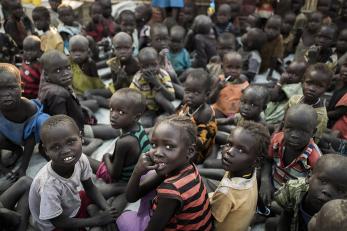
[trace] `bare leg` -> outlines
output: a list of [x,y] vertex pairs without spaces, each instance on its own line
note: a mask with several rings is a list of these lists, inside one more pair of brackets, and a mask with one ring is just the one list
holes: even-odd
[[82,148],[83,153],[87,155],[88,156],[92,154],[103,142],[103,140],[94,138],[84,138],[84,140]]
[[111,197],[119,195],[125,192],[126,188],[126,183],[115,182],[115,183],[108,184],[102,181],[102,180],[98,180],[94,183],[106,199],[110,198]]
[[96,112],[99,108],[98,102],[96,100],[92,99],[93,100],[82,100],[80,101],[81,105],[82,105],[90,109],[92,112]]
[[141,117],[141,122],[142,126],[146,128],[150,128],[153,127],[155,119],[157,116],[155,112],[153,111],[146,111]]
[[175,109],[172,103],[166,98],[165,98],[163,94],[159,93],[158,92],[155,96],[155,100],[156,102],[160,107],[161,108],[166,112],[169,114],[171,114],[175,113]]
[[92,126],[94,137],[97,138],[104,140],[108,140],[113,139],[119,136],[120,135],[120,131],[111,127],[110,125],[94,125]]
[[88,157],[89,162],[91,167],[94,174],[97,172],[97,168],[98,169],[101,162],[90,157]]

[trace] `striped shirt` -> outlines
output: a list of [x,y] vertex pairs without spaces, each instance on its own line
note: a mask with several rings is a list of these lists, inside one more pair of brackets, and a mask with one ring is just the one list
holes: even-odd
[[204,185],[195,165],[190,164],[176,175],[168,178],[155,190],[157,194],[153,202],[153,210],[156,209],[159,197],[164,198],[168,198],[177,200],[180,202],[180,206],[169,222],[165,227],[165,231],[184,230],[190,231],[197,230],[202,230],[207,231],[213,229],[212,222],[211,208],[208,197],[207,191]]
[[314,142],[312,138],[309,143],[305,148],[303,152],[298,154],[297,158],[290,163],[290,164],[286,166],[283,160],[284,150],[284,132],[278,132],[273,135],[269,149],[269,157],[273,160],[275,164],[273,167],[273,174],[272,172],[274,186],[277,189],[287,182],[289,180],[296,179],[300,177],[306,177],[314,166],[322,154],[318,146]]
[[[156,93],[153,86],[144,78],[142,72],[140,71],[136,73],[130,86],[130,88],[133,88],[139,90],[145,96],[147,108],[148,110],[157,111],[159,110],[159,106],[155,101],[155,95]],[[175,91],[172,83],[171,78],[168,73],[164,70],[160,68],[160,72],[157,76],[159,80],[164,86],[167,90],[173,94],[175,94]]]
[[23,96],[30,99],[34,99],[37,98],[39,89],[41,74],[42,69],[42,65],[39,63],[31,63],[23,62],[21,68],[20,67],[20,72],[23,88]]

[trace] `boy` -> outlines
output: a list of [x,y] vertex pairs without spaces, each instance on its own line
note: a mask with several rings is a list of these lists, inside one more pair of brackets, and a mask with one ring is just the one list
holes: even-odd
[[98,42],[105,38],[109,36],[109,32],[104,18],[102,14],[103,13],[103,9],[100,3],[98,2],[93,2],[91,6],[90,7],[90,16],[92,20],[87,24],[86,29],[86,34],[90,36],[94,39],[95,42]]
[[32,16],[35,26],[37,29],[42,31],[44,33],[40,36],[41,42],[41,49],[42,49],[44,53],[50,50],[58,50],[62,52],[64,52],[64,44],[63,40],[58,32],[55,27],[50,27],[50,16],[49,12],[47,8],[42,6],[38,6],[33,9]]
[[233,33],[233,26],[231,22],[231,9],[230,5],[226,4],[221,4],[218,8],[216,16],[216,20],[215,27],[216,30],[218,35],[219,35],[226,32],[231,33]]
[[[49,118],[44,124],[40,134],[44,150],[51,159],[39,172],[34,179],[29,192],[29,207],[35,224],[39,230],[63,230],[107,225],[113,223],[116,216],[116,210],[109,207],[104,197],[95,186],[91,179],[92,171],[87,158],[82,152],[82,143],[79,129],[73,119],[65,115],[57,115]],[[102,210],[98,215],[88,218],[87,208],[92,202],[96,203],[98,207]],[[84,191],[78,191],[83,187]]]
[[283,37],[284,55],[284,57],[286,57],[294,52],[294,41],[295,37],[292,31],[293,27],[295,22],[296,16],[293,12],[289,12],[284,15],[284,16],[281,28],[281,33]]
[[27,98],[32,99],[36,99],[38,95],[39,88],[41,76],[42,66],[38,59],[42,56],[41,44],[41,40],[36,36],[27,36],[23,42],[23,60],[22,64],[20,68],[20,72],[23,85],[23,91],[22,95]]
[[[275,195],[275,200],[283,209],[279,225],[278,230],[286,230],[297,231],[306,230],[308,223],[314,214],[318,212],[326,202],[336,199],[347,199],[347,176],[345,173],[347,166],[347,159],[346,157],[334,154],[328,154],[321,157],[313,169],[312,176],[310,176],[308,180],[303,178],[287,182]],[[328,229],[332,231],[336,229]]]
[[276,190],[284,183],[291,179],[295,179],[308,176],[310,172],[322,154],[312,138],[315,130],[317,119],[317,115],[315,111],[311,106],[303,104],[290,107],[285,115],[283,132],[278,132],[273,135],[269,149],[269,155],[262,168],[262,175],[261,180],[260,195],[266,206],[271,202],[271,193],[274,186]]
[[170,101],[174,100],[175,96],[175,91],[170,77],[167,72],[159,67],[159,58],[158,54],[156,50],[150,47],[141,49],[138,57],[140,64],[140,71],[136,73],[130,86],[132,88],[140,90],[146,98],[147,109],[142,118],[142,123],[146,126],[150,127],[153,126],[154,119],[158,116],[160,111],[164,111],[171,114],[175,111]]
[[133,55],[136,56],[138,55],[139,51],[139,44],[138,33],[136,27],[136,20],[135,13],[129,10],[125,10],[121,12],[118,18],[118,19],[120,26],[121,31],[127,33],[132,37],[133,45]]

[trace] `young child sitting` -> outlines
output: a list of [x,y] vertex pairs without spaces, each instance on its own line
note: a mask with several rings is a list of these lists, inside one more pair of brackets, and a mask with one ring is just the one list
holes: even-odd
[[[212,224],[212,217],[207,192],[196,166],[189,161],[194,156],[195,148],[195,143],[197,135],[195,126],[189,117],[173,115],[157,123],[153,129],[153,132],[151,137],[152,149],[141,156],[130,179],[127,190],[126,195],[129,202],[134,202],[146,195],[150,191],[155,190],[155,195],[150,205],[149,209],[143,211],[144,207],[140,207],[139,212],[135,214],[130,212],[123,215],[117,220],[117,224],[120,231],[125,230],[162,230],[166,229],[179,230],[203,230],[208,231],[213,229]],[[148,173],[140,182],[141,177],[150,170],[156,170]],[[150,201],[145,201],[143,205],[148,206]],[[185,185],[189,185],[189,190],[184,189]]]
[[118,18],[118,20],[120,27],[121,31],[124,32],[128,34],[132,37],[133,45],[132,44],[133,50],[133,55],[136,56],[138,55],[139,51],[139,44],[138,33],[136,27],[136,20],[135,13],[129,10],[125,10],[121,12]]
[[145,47],[150,46],[150,27],[149,22],[152,16],[152,10],[151,5],[147,4],[139,4],[135,9],[135,13],[137,28],[139,39],[139,48],[141,49]]
[[112,128],[121,130],[121,134],[116,141],[113,155],[108,153],[103,156],[102,162],[90,159],[91,166],[96,175],[96,177],[101,179],[109,185],[103,185],[100,189],[104,192],[108,191],[109,194],[113,194],[116,189],[119,192],[124,191],[136,164],[141,154],[150,150],[150,143],[147,135],[143,127],[138,121],[145,110],[146,106],[146,102],[144,96],[139,91],[128,88],[124,88],[117,91],[112,97],[110,101],[110,120]]
[[21,82],[19,70],[13,65],[5,63],[1,63],[0,66],[0,149],[9,150],[17,154],[16,161],[17,168],[8,173],[8,180],[18,179],[20,177],[25,175],[27,169],[35,146],[40,140],[39,132],[42,124],[48,117],[48,115],[43,113],[43,106],[38,100],[29,100],[21,96]]
[[[347,158],[336,154],[328,154],[321,157],[313,169],[312,175],[308,179],[302,178],[295,180],[291,180],[284,185],[275,195],[275,200],[283,209],[280,221],[277,228],[280,230],[287,230],[296,231],[303,230],[303,227],[307,227],[307,226],[313,215],[319,211],[326,202],[336,199],[347,199],[347,178],[344,173],[347,167]],[[338,218],[339,214],[334,212],[332,215],[336,218]],[[317,229],[322,231],[327,229],[321,229],[325,226],[321,226]],[[323,223],[327,224],[330,222],[326,218]],[[331,227],[327,230],[337,230]]]
[[294,42],[295,36],[293,32],[293,28],[295,21],[296,17],[295,13],[291,12],[289,12],[284,15],[282,24],[281,29],[281,33],[283,37],[284,55],[283,57],[287,57],[289,55],[294,53]]
[[338,65],[342,66],[342,63],[347,56],[346,51],[347,53],[347,29],[342,29],[344,30],[339,31],[339,34],[337,38],[336,47],[336,53],[338,60]]
[[39,88],[41,76],[42,66],[39,60],[42,54],[41,45],[41,40],[36,36],[27,36],[23,42],[23,60],[22,64],[20,68],[20,73],[23,87],[22,92],[23,96],[29,99],[36,99],[38,95]]
[[282,20],[280,16],[276,15],[274,15],[269,18],[266,23],[264,30],[266,34],[267,38],[267,41],[263,46],[261,50],[261,56],[262,60],[260,69],[260,73],[263,73],[269,69],[277,70],[278,68],[278,60],[283,58],[284,49],[283,44],[283,39],[281,34],[281,30]]
[[81,33],[82,26],[76,21],[75,20],[74,12],[71,6],[69,5],[63,4],[59,6],[57,10],[59,17],[60,22],[57,28],[57,30],[61,36],[64,42],[64,50],[65,54],[70,54],[68,53],[69,45],[69,41],[72,36],[77,35]]
[[246,88],[249,84],[245,77],[241,76],[242,62],[242,58],[240,54],[235,52],[231,52],[224,55],[223,60],[223,68],[224,76],[220,76],[220,78],[215,89],[211,94],[211,101],[216,103],[212,105],[216,112],[216,118],[223,118],[231,116],[238,112],[239,112],[240,99],[242,94],[242,90]]
[[50,16],[49,12],[47,8],[43,6],[39,6],[34,8],[32,12],[32,16],[36,29],[37,29],[43,32],[40,36],[41,42],[41,48],[43,52],[47,52],[47,51],[56,49],[62,52],[64,52],[64,44],[63,40],[58,32],[55,27],[50,27]]
[[[43,167],[35,177],[31,186],[29,194],[29,207],[36,227],[40,230],[63,230],[90,227],[107,225],[114,226],[114,223],[117,211],[109,206],[103,196],[92,181],[92,170],[87,158],[82,152],[82,143],[80,134],[80,130],[72,118],[65,115],[57,115],[49,118],[44,124],[40,133],[44,150],[51,160]],[[91,217],[88,216],[87,208],[91,203],[95,203],[101,210],[98,214]]]
[[311,106],[304,104],[299,104],[288,109],[285,116],[283,131],[276,133],[272,136],[271,142],[268,153],[269,156],[262,167],[262,173],[260,191],[260,197],[267,206],[271,201],[273,188],[278,189],[284,183],[291,179],[296,179],[299,177],[307,177],[316,164],[317,160],[322,156],[321,152],[315,143],[312,138],[313,137],[317,121],[317,115],[315,111]]
[[304,75],[303,86],[303,95],[295,95],[290,98],[288,102],[288,107],[298,104],[302,103],[310,105],[314,108],[318,116],[316,131],[314,135],[315,142],[318,143],[327,126],[328,119],[327,112],[326,108],[320,97],[324,94],[327,89],[329,88],[333,74],[326,65],[321,63],[317,63],[317,64],[310,66],[306,71]]
[[186,33],[185,29],[182,27],[178,25],[174,26],[170,29],[170,40],[168,58],[172,65],[175,71],[178,76],[182,74],[185,70],[191,67],[191,63],[190,56],[188,52],[184,47],[184,40]]
[[206,158],[210,155],[215,139],[217,128],[214,111],[211,106],[207,104],[208,98],[209,93],[211,85],[211,80],[207,72],[201,69],[191,69],[188,73],[188,75],[184,83],[184,103],[182,107],[178,110],[177,114],[182,115],[188,116],[197,127],[197,135],[196,150],[194,158],[191,160],[196,164],[202,164]]
[[231,21],[231,8],[229,4],[221,4],[218,8],[217,12],[216,13],[216,19],[215,28],[217,32],[218,36],[219,35],[226,32],[231,33],[235,32],[232,24]]
[[113,37],[116,33],[117,26],[115,21],[112,15],[112,4],[111,0],[98,0],[98,1],[102,7],[102,14],[105,20],[106,25],[107,25],[110,36],[112,36]]
[[302,95],[302,80],[307,67],[306,62],[300,62],[294,61],[287,67],[286,71],[282,74],[280,79],[274,87],[270,91],[270,101],[267,106],[265,113],[266,122],[274,125],[279,124],[283,121],[284,116],[288,101],[292,96],[297,95]]
[[101,41],[102,39],[107,37],[110,35],[104,18],[103,17],[102,13],[103,9],[100,3],[98,2],[93,2],[91,6],[90,7],[90,16],[92,20],[88,23],[85,29],[86,30],[86,34],[90,36],[97,42]]
[[163,111],[170,114],[174,112],[174,108],[170,101],[174,100],[175,96],[175,91],[170,77],[168,73],[164,70],[159,67],[159,58],[158,54],[156,50],[150,47],[141,49],[138,57],[140,65],[140,71],[136,73],[130,86],[130,88],[138,89],[146,98],[146,104],[147,108],[146,111],[142,117],[141,120],[144,127],[152,127],[154,123],[155,118]]
[[241,39],[242,43],[242,47],[237,51],[241,54],[242,58],[242,74],[243,74],[247,77],[249,82],[252,82],[257,74],[259,74],[260,68],[262,63],[262,59],[260,53],[261,50],[263,46],[266,42],[266,34],[260,29],[256,28],[252,28],[247,31],[247,32]]
[[334,199],[324,204],[318,213],[315,214],[311,219],[308,224],[308,231],[328,231],[332,230],[337,231],[342,231],[347,230],[347,216],[346,218],[347,210],[347,200],[345,199]]
[[229,136],[227,144],[223,147],[222,154],[222,165],[224,170],[227,171],[210,199],[212,210],[212,214],[215,219],[215,230],[220,231],[229,230],[227,231],[247,230],[254,215],[256,208],[258,195],[257,178],[255,168],[260,165],[266,153],[270,138],[268,130],[260,124],[246,120],[243,124],[235,128]]
[[0,193],[0,220],[2,227],[9,230],[26,231],[28,223],[29,218],[29,214],[28,195],[31,183],[32,183],[32,178],[24,176],[19,179],[10,187],[5,191]]

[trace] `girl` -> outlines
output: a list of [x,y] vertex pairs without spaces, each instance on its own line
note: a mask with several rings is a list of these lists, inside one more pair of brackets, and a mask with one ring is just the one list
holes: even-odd
[[[164,120],[157,122],[153,129],[153,133],[151,139],[152,149],[141,156],[130,179],[127,190],[126,195],[129,202],[134,202],[155,188],[155,196],[150,208],[146,213],[141,213],[144,208],[140,208],[139,212],[134,218],[130,212],[123,214],[117,222],[119,230],[162,230],[166,229],[179,230],[212,230],[212,218],[206,189],[199,174],[195,165],[190,162],[190,158],[194,156],[196,136],[196,128],[189,118],[182,116],[172,115]],[[140,181],[143,174],[150,170],[156,170],[150,175],[146,175],[145,179]],[[189,190],[186,189],[184,185],[189,185]]]
[[[21,82],[19,70],[13,65],[4,63],[0,63],[0,149],[10,150],[21,155],[21,160],[19,165],[7,175],[9,181],[24,176],[36,143],[40,141],[39,133],[41,125],[48,117],[48,115],[42,112],[43,107],[39,101],[33,100],[29,100],[21,96]],[[23,145],[25,149],[21,149]]]
[[183,115],[188,116],[197,127],[198,128],[196,153],[193,159],[193,163],[200,164],[204,162],[204,161],[211,152],[214,143],[217,130],[217,126],[215,118],[214,111],[207,103],[210,86],[210,78],[208,75],[208,73],[201,69],[192,69],[188,74],[187,78],[184,84],[184,104],[178,112],[179,115]]

